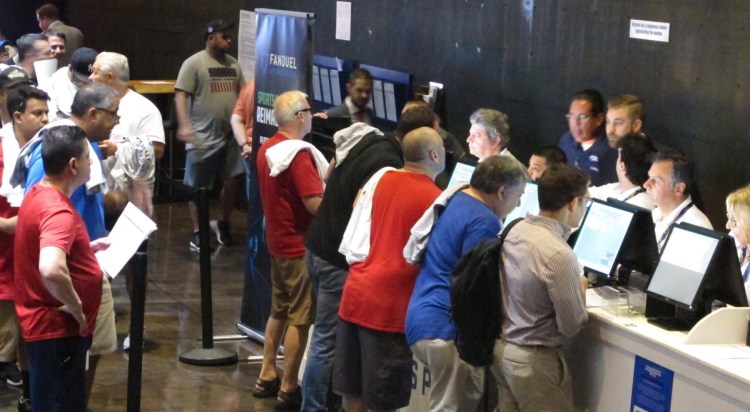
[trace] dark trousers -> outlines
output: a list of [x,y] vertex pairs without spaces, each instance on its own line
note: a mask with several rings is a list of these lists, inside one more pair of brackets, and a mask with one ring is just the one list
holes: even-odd
[[85,370],[86,364],[86,353],[91,344],[91,337],[69,337],[31,342],[27,343],[29,360],[29,368],[32,408],[36,411],[59,412],[86,412]]

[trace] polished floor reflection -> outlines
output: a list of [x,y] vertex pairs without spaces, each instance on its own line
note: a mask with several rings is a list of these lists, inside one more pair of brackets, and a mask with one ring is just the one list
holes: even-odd
[[[190,251],[188,245],[191,233],[186,203],[158,204],[155,211],[158,230],[149,242],[146,310],[145,314],[146,342],[144,346],[141,411],[274,411],[273,399],[256,399],[251,396],[252,385],[260,368],[259,364],[247,362],[248,356],[261,354],[262,346],[246,339],[227,343],[216,343],[215,347],[236,351],[241,361],[236,365],[220,367],[203,367],[187,365],[178,360],[179,355],[191,349],[201,347],[200,282],[198,253]],[[238,334],[235,324],[239,318],[244,274],[244,250],[242,246],[220,247],[213,253],[212,268],[214,336]],[[127,388],[128,366],[127,353],[120,349],[116,353],[102,357],[89,405],[92,411],[125,411],[127,407]],[[118,336],[120,344],[128,333],[130,305],[123,277],[113,281]],[[0,388],[0,411],[15,410],[20,391],[8,387]],[[234,240],[240,240],[245,234],[245,216],[237,212],[232,230]]]

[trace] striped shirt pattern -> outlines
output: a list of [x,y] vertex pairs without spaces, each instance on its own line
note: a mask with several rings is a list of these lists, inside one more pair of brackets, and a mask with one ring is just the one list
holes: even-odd
[[238,93],[237,87],[238,85],[237,78],[238,78],[236,70],[233,68],[224,67],[220,68],[213,67],[215,68],[208,68],[210,79],[211,77],[211,89],[213,93],[221,93],[225,92]]
[[588,318],[581,289],[578,262],[576,256],[566,242],[571,230],[558,221],[547,217],[529,215],[509,232],[502,248],[503,264],[500,268],[501,296],[503,308],[503,320],[500,337],[513,344],[523,346],[560,347],[583,327]]

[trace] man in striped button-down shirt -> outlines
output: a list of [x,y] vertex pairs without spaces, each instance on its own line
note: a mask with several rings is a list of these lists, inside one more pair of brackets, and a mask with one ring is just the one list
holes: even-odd
[[557,165],[547,170],[539,182],[539,201],[541,210],[538,216],[529,215],[509,232],[503,245],[500,275],[503,318],[501,332],[494,349],[495,361],[491,368],[497,380],[500,397],[500,411],[535,411],[550,410],[561,411],[574,410],[571,382],[562,352],[561,346],[582,329],[587,319],[583,295],[586,282],[580,275],[576,256],[566,242],[572,227],[578,226],[583,215],[588,196],[588,176],[580,170],[568,165]]

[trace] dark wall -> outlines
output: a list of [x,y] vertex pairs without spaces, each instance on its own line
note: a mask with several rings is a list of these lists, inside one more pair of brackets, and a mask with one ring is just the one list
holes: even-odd
[[[250,10],[259,7],[316,12],[315,52],[414,73],[416,84],[438,81],[445,84],[447,104],[446,127],[462,139],[467,134],[469,113],[480,106],[493,107],[509,113],[512,137],[511,150],[524,161],[533,147],[556,142],[567,127],[564,118],[572,93],[586,87],[596,87],[607,97],[630,92],[645,100],[647,111],[646,132],[656,139],[687,152],[696,160],[699,184],[707,204],[709,216],[717,227],[725,224],[723,201],[728,192],[750,180],[748,127],[750,123],[750,3],[742,0],[680,2],[675,0],[482,0],[352,0],[353,22],[351,42],[335,40],[335,0],[216,0],[208,2],[193,0],[116,0],[110,1],[79,0],[66,2],[65,20],[83,30],[87,44],[99,50],[114,50],[129,56],[133,78],[175,78],[183,59],[203,47],[202,34],[206,21],[221,17],[237,19],[240,6]],[[671,41],[667,44],[628,39],[629,18],[671,22]]]
[[[240,4],[240,0],[213,0],[209,1],[189,0],[76,0],[69,2],[68,19],[70,24],[79,28],[84,34],[86,45],[100,51],[115,51],[128,56],[132,79],[175,79],[182,63],[187,57],[204,48],[205,43],[203,38],[206,24],[213,19],[224,18],[238,19]],[[236,45],[231,53],[236,56]]]
[[[585,87],[596,87],[607,97],[631,92],[645,100],[647,114],[646,131],[652,137],[687,153],[696,160],[698,180],[712,222],[719,228],[724,226],[724,197],[732,190],[750,181],[750,167],[744,158],[750,155],[748,132],[750,108],[750,2],[742,1],[704,1],[682,2],[671,0],[510,0],[506,1],[406,0],[374,1],[352,0],[352,42],[335,40],[335,1],[273,0],[244,0],[243,5],[250,10],[257,7],[278,8],[317,13],[315,53],[341,57],[413,73],[417,84],[438,81],[445,84],[447,101],[447,128],[460,137],[467,135],[469,114],[482,105],[499,109],[509,114],[512,139],[511,150],[524,161],[533,147],[556,142],[568,126],[564,119],[572,93]],[[629,22],[631,18],[672,23],[669,44],[629,39]]]

